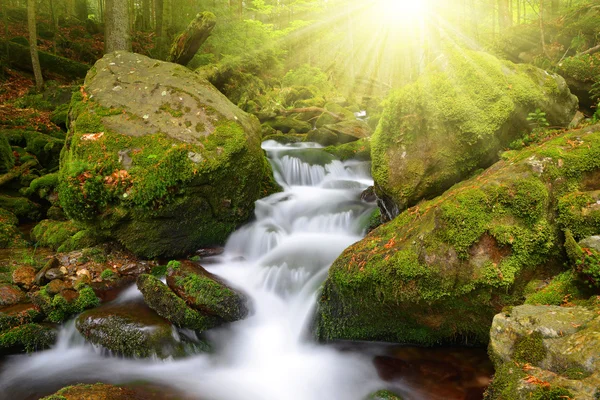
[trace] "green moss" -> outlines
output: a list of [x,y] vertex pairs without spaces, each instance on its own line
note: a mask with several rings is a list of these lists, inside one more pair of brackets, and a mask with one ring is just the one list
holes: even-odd
[[0,248],[6,248],[25,247],[27,244],[17,226],[18,222],[18,218],[13,214],[7,210],[0,208]]
[[523,363],[529,363],[533,365],[539,364],[546,356],[547,351],[543,342],[543,335],[537,331],[520,338],[515,341],[512,358],[517,361]]
[[40,317],[40,312],[32,307],[22,311],[10,311],[5,309],[0,312],[0,332],[5,331],[24,324],[32,323]]
[[490,165],[497,157],[497,152],[518,136],[520,131],[528,129],[527,114],[537,108],[547,112],[552,124],[566,125],[570,120],[569,106],[574,113],[575,103],[570,98],[560,99],[564,105],[564,116],[550,105],[558,95],[555,85],[556,78],[530,66],[513,64],[496,58],[486,53],[453,50],[445,52],[444,58],[435,63],[413,84],[405,86],[388,99],[381,121],[372,138],[373,176],[381,192],[388,196],[402,209],[413,205],[423,198],[430,198],[440,194],[455,183],[467,177],[476,169]]
[[600,56],[597,54],[588,55],[572,57],[568,57],[561,61],[558,68],[559,73],[564,76],[582,82],[596,82],[600,76]]
[[329,146],[323,150],[333,155],[340,160],[345,161],[350,159],[354,159],[364,161],[370,161],[371,157],[371,147],[369,138],[364,138],[357,141],[352,142],[336,146]]
[[[141,136],[120,135],[103,126],[101,113],[109,114],[114,111],[104,109],[88,101],[84,103],[80,95],[75,94],[70,110],[76,126],[68,137],[61,163],[59,194],[60,202],[67,216],[101,237],[114,237],[136,254],[152,257],[184,254],[202,246],[222,244],[235,227],[250,216],[250,211],[262,188],[250,182],[249,177],[265,176],[265,163],[259,142],[249,138],[240,124],[222,119],[216,123],[215,131],[202,139],[202,143],[194,145],[178,141],[164,134]],[[131,167],[125,171],[118,154],[124,149],[130,149]],[[84,135],[101,133],[95,140],[81,140]],[[178,232],[180,237],[175,238],[172,232]]]
[[104,280],[111,280],[115,278],[116,276],[115,272],[113,270],[109,269],[104,269],[101,274],[101,278]]
[[15,158],[13,154],[13,151],[5,135],[0,133],[0,173],[5,173],[14,167],[15,163]]
[[596,203],[600,198],[600,191],[594,192],[581,192],[578,191],[569,193],[559,199],[558,206],[559,213],[558,220],[564,230],[570,230],[573,236],[576,240],[580,240],[586,237],[591,236],[600,232],[600,208],[588,208]]
[[173,109],[169,103],[165,103],[158,109],[165,112],[171,115],[172,117],[177,118],[181,117],[185,114],[183,112],[180,108],[178,109]]
[[168,268],[167,265],[158,265],[154,267],[153,267],[151,271],[151,275],[158,278],[163,277],[166,275],[167,269]]
[[395,394],[387,390],[380,390],[370,396],[369,396],[368,400],[402,400],[402,397]]
[[497,368],[492,382],[488,387],[484,395],[484,399],[489,400],[512,400],[517,398],[519,386],[520,386],[522,381],[526,376],[522,369],[512,363],[504,363],[498,368]]
[[15,197],[4,195],[0,195],[0,207],[11,212],[16,216],[22,221],[34,221],[39,219],[41,215],[40,209],[39,205],[23,197]]
[[143,274],[138,277],[137,283],[138,287],[142,293],[147,304],[162,317],[167,319],[177,326],[202,331],[212,328],[218,325],[220,321],[214,317],[205,316],[187,306],[186,302],[174,293],[159,279],[151,275],[147,275]]
[[80,230],[72,221],[63,221],[43,220],[34,227],[31,233],[32,239],[37,242],[38,245],[55,249],[57,249],[61,246]]
[[577,284],[577,277],[573,271],[566,271],[554,277],[547,285],[531,294],[527,295],[525,302],[525,304],[542,305],[562,305],[565,301],[569,301],[580,298],[583,298],[583,294]]
[[80,313],[87,309],[96,307],[100,304],[100,300],[95,294],[92,288],[87,286],[78,289],[78,296],[73,302],[68,302],[60,293],[53,296],[49,295],[44,287],[31,296],[33,303],[41,309],[49,321],[57,323],[62,322],[72,315]]
[[4,331],[0,332],[0,349],[5,350],[24,350],[28,352],[45,349],[51,346],[56,341],[56,332],[54,329],[38,324],[29,323]]
[[533,400],[561,400],[574,398],[572,393],[568,390],[564,388],[558,387],[539,387],[531,393],[529,398]]
[[58,185],[58,173],[50,173],[35,179],[30,183],[29,187],[26,192],[26,195],[31,196],[29,195],[36,194],[39,198],[48,200],[49,195],[51,194]]

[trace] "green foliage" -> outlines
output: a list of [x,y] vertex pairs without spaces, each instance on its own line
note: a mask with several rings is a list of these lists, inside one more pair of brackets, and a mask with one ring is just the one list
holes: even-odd
[[296,69],[288,71],[282,80],[282,85],[290,87],[293,86],[304,86],[317,88],[323,92],[331,91],[332,86],[326,74],[316,67],[312,67],[307,64],[305,64]]
[[113,270],[109,269],[106,269],[102,271],[101,275],[100,275],[103,280],[111,280],[115,278],[116,276],[115,272]]
[[541,111],[538,107],[534,112],[529,113],[527,119],[525,120],[530,121],[531,125],[532,125],[534,130],[537,130],[542,129],[549,126],[549,125],[548,121],[546,117],[546,113]]

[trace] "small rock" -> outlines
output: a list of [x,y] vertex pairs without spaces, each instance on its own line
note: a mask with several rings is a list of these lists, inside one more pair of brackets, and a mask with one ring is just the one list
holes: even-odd
[[56,257],[52,257],[40,271],[36,274],[35,279],[35,283],[39,286],[41,286],[48,282],[48,281],[45,276],[46,272],[51,269],[56,268],[59,266],[59,262],[57,258]]
[[141,274],[149,272],[149,266],[147,263],[137,262],[132,262],[123,265],[118,268],[118,272],[122,275],[132,275],[137,276]]
[[8,284],[0,284],[0,306],[8,306],[16,304],[22,302],[25,298],[25,293],[21,291],[18,287]]
[[579,244],[582,248],[587,248],[595,250],[599,252],[600,252],[600,236],[590,236],[580,241]]
[[202,258],[216,256],[220,255],[224,253],[224,248],[222,247],[215,247],[211,248],[203,248],[196,251],[196,254]]
[[36,276],[36,272],[34,268],[30,266],[22,266],[15,269],[12,274],[12,279],[15,284],[28,291],[34,283]]
[[375,202],[377,199],[373,185],[361,193],[361,200],[365,201],[366,202]]
[[67,271],[63,272],[62,270],[63,266],[61,269],[57,268],[52,268],[45,272],[45,278],[51,281],[55,279],[60,279],[64,277]]
[[46,291],[49,295],[53,296],[70,287],[67,283],[62,280],[58,279],[54,279],[50,283],[46,285]]

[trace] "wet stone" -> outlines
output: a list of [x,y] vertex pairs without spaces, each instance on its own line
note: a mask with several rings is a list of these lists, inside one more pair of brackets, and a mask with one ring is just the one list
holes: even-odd
[[55,279],[59,279],[64,277],[66,273],[62,270],[58,268],[52,268],[48,270],[47,270],[45,274],[45,278],[51,281]]
[[15,284],[26,290],[29,290],[35,282],[36,272],[34,268],[30,266],[22,266],[15,269],[12,274],[12,279]]
[[25,293],[21,291],[18,287],[10,284],[0,284],[0,306],[8,306],[16,304],[22,302],[25,298]]
[[66,289],[70,288],[70,284],[64,281],[59,279],[55,279],[48,284],[46,286],[46,292],[50,295],[55,295]]

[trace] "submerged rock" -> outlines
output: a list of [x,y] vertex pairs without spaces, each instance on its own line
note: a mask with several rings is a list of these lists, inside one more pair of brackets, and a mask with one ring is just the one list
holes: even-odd
[[127,304],[108,304],[82,313],[77,319],[76,326],[79,332],[90,342],[103,347],[117,354],[129,357],[147,357],[155,355],[161,358],[184,355],[184,347],[173,327],[167,320],[160,317],[143,303],[129,303]]
[[[540,145],[517,152],[506,152],[502,160],[482,173],[454,187],[439,197],[403,212],[399,217],[369,233],[366,238],[349,247],[332,265],[319,302],[317,334],[323,339],[379,340],[406,343],[431,344],[452,342],[487,343],[492,318],[506,306],[521,304],[528,281],[540,276],[546,277],[550,269],[560,270],[563,255],[560,231],[569,229],[581,232],[597,229],[598,213],[588,213],[576,218],[557,218],[570,207],[563,207],[550,199],[573,193],[600,169],[600,134],[596,129],[576,131],[557,137]],[[531,160],[538,160],[543,169],[536,168]],[[581,203],[574,203],[573,210],[581,210]]]
[[489,352],[496,367],[496,373],[493,383],[488,389],[486,398],[495,399],[566,398],[589,400],[597,399],[600,394],[600,363],[598,357],[600,342],[600,318],[597,308],[542,306],[523,305],[495,316],[491,327]]
[[88,75],[81,93],[75,94],[71,105],[69,133],[61,159],[59,195],[61,204],[68,217],[103,237],[115,239],[136,254],[148,257],[183,255],[201,247],[221,244],[236,227],[250,217],[256,200],[274,188],[271,171],[260,145],[260,126],[256,119],[237,108],[209,83],[183,66],[159,61],[131,53],[117,52],[107,55],[96,63]]
[[379,195],[385,203],[384,211],[389,219],[424,198],[433,198],[463,179],[479,168],[486,168],[499,159],[497,153],[532,127],[527,115],[538,109],[546,113],[546,117],[551,126],[567,127],[577,109],[577,98],[571,94],[563,78],[529,65],[518,65],[500,60],[489,54],[469,51],[449,52],[435,62],[416,82],[401,89],[390,98],[379,125],[373,136],[373,175]]

